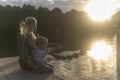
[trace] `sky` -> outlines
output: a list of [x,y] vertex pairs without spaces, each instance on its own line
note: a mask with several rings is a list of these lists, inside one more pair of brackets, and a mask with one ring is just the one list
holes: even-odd
[[24,4],[29,4],[33,5],[37,7],[42,6],[47,7],[51,9],[55,8],[53,7],[58,7],[62,9],[64,11],[68,11],[72,9],[75,9],[80,11],[84,9],[83,8],[86,4],[88,0],[0,0],[0,4],[5,6],[6,5],[8,4],[14,6],[14,5],[18,6],[22,6]]
[[[50,9],[52,9],[56,7],[60,8],[60,10],[61,8],[63,12],[70,11],[71,9],[75,9],[79,11],[83,11],[83,10],[85,11],[87,5],[91,5],[89,6],[89,10],[88,8],[87,11],[91,16],[91,13],[94,17],[96,15],[97,17],[101,17],[101,15],[106,14],[106,15],[103,16],[109,15],[108,14],[107,15],[109,9],[109,13],[111,10],[112,12],[117,10],[117,8],[119,12],[120,8],[120,0],[0,0],[0,5],[6,6],[4,5],[10,5],[15,6],[13,5],[17,6],[21,6],[25,4],[29,4],[33,5],[37,7],[41,6],[46,7]],[[113,4],[115,3],[115,5],[117,4],[117,6],[115,6]],[[114,10],[111,9],[112,6],[112,8],[114,7]]]

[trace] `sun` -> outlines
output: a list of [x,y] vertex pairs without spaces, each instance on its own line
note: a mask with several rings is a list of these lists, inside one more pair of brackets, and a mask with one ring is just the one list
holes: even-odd
[[94,43],[94,44],[91,49],[92,50],[88,51],[88,55],[91,57],[92,57],[97,60],[105,60],[106,59],[111,55],[112,51],[112,46],[108,45],[103,41],[98,42]]
[[116,2],[115,4],[115,0],[90,0],[87,5],[86,5],[84,10],[88,13],[93,20],[100,21],[104,21],[108,19],[112,16],[114,12],[117,7]]

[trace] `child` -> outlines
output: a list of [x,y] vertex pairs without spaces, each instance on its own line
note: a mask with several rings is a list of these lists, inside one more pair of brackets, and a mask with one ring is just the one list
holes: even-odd
[[46,57],[47,49],[48,39],[42,36],[38,37],[35,41],[35,46],[36,44],[35,51],[35,61],[39,62],[40,63],[45,63],[46,61]]

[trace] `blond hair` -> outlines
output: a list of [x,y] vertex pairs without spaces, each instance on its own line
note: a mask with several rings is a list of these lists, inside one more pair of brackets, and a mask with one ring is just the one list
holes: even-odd
[[25,26],[28,26],[28,30],[31,31],[33,31],[37,26],[37,19],[34,17],[26,17],[25,20]]
[[47,47],[48,41],[48,39],[42,36],[40,36],[35,40],[35,44],[36,44],[38,48],[42,48],[43,46]]

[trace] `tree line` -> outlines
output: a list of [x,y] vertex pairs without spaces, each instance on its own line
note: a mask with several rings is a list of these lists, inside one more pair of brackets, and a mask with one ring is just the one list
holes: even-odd
[[[6,5],[7,6],[0,6],[0,46],[0,56],[6,56],[17,55],[17,45],[16,47],[17,41],[17,34],[20,32],[19,27],[20,21],[24,19],[25,17],[30,16],[35,16],[38,21],[37,27],[38,27],[37,31],[39,35],[47,37],[49,41],[49,43],[58,43],[71,49],[84,49],[89,47],[92,42],[93,41],[97,39],[101,39],[105,37],[111,37],[115,34],[115,30],[114,23],[116,19],[116,15],[115,16],[113,16],[112,20],[108,22],[109,21],[101,22],[96,22],[91,20],[86,12],[82,11],[78,11],[74,9],[73,9],[70,11],[64,13],[60,8],[55,8],[51,10],[45,7],[41,7],[41,6],[36,9],[35,6],[29,5],[25,5],[21,6],[23,7]],[[119,21],[118,19],[117,23]],[[120,16],[120,15],[117,15],[118,16]]]

